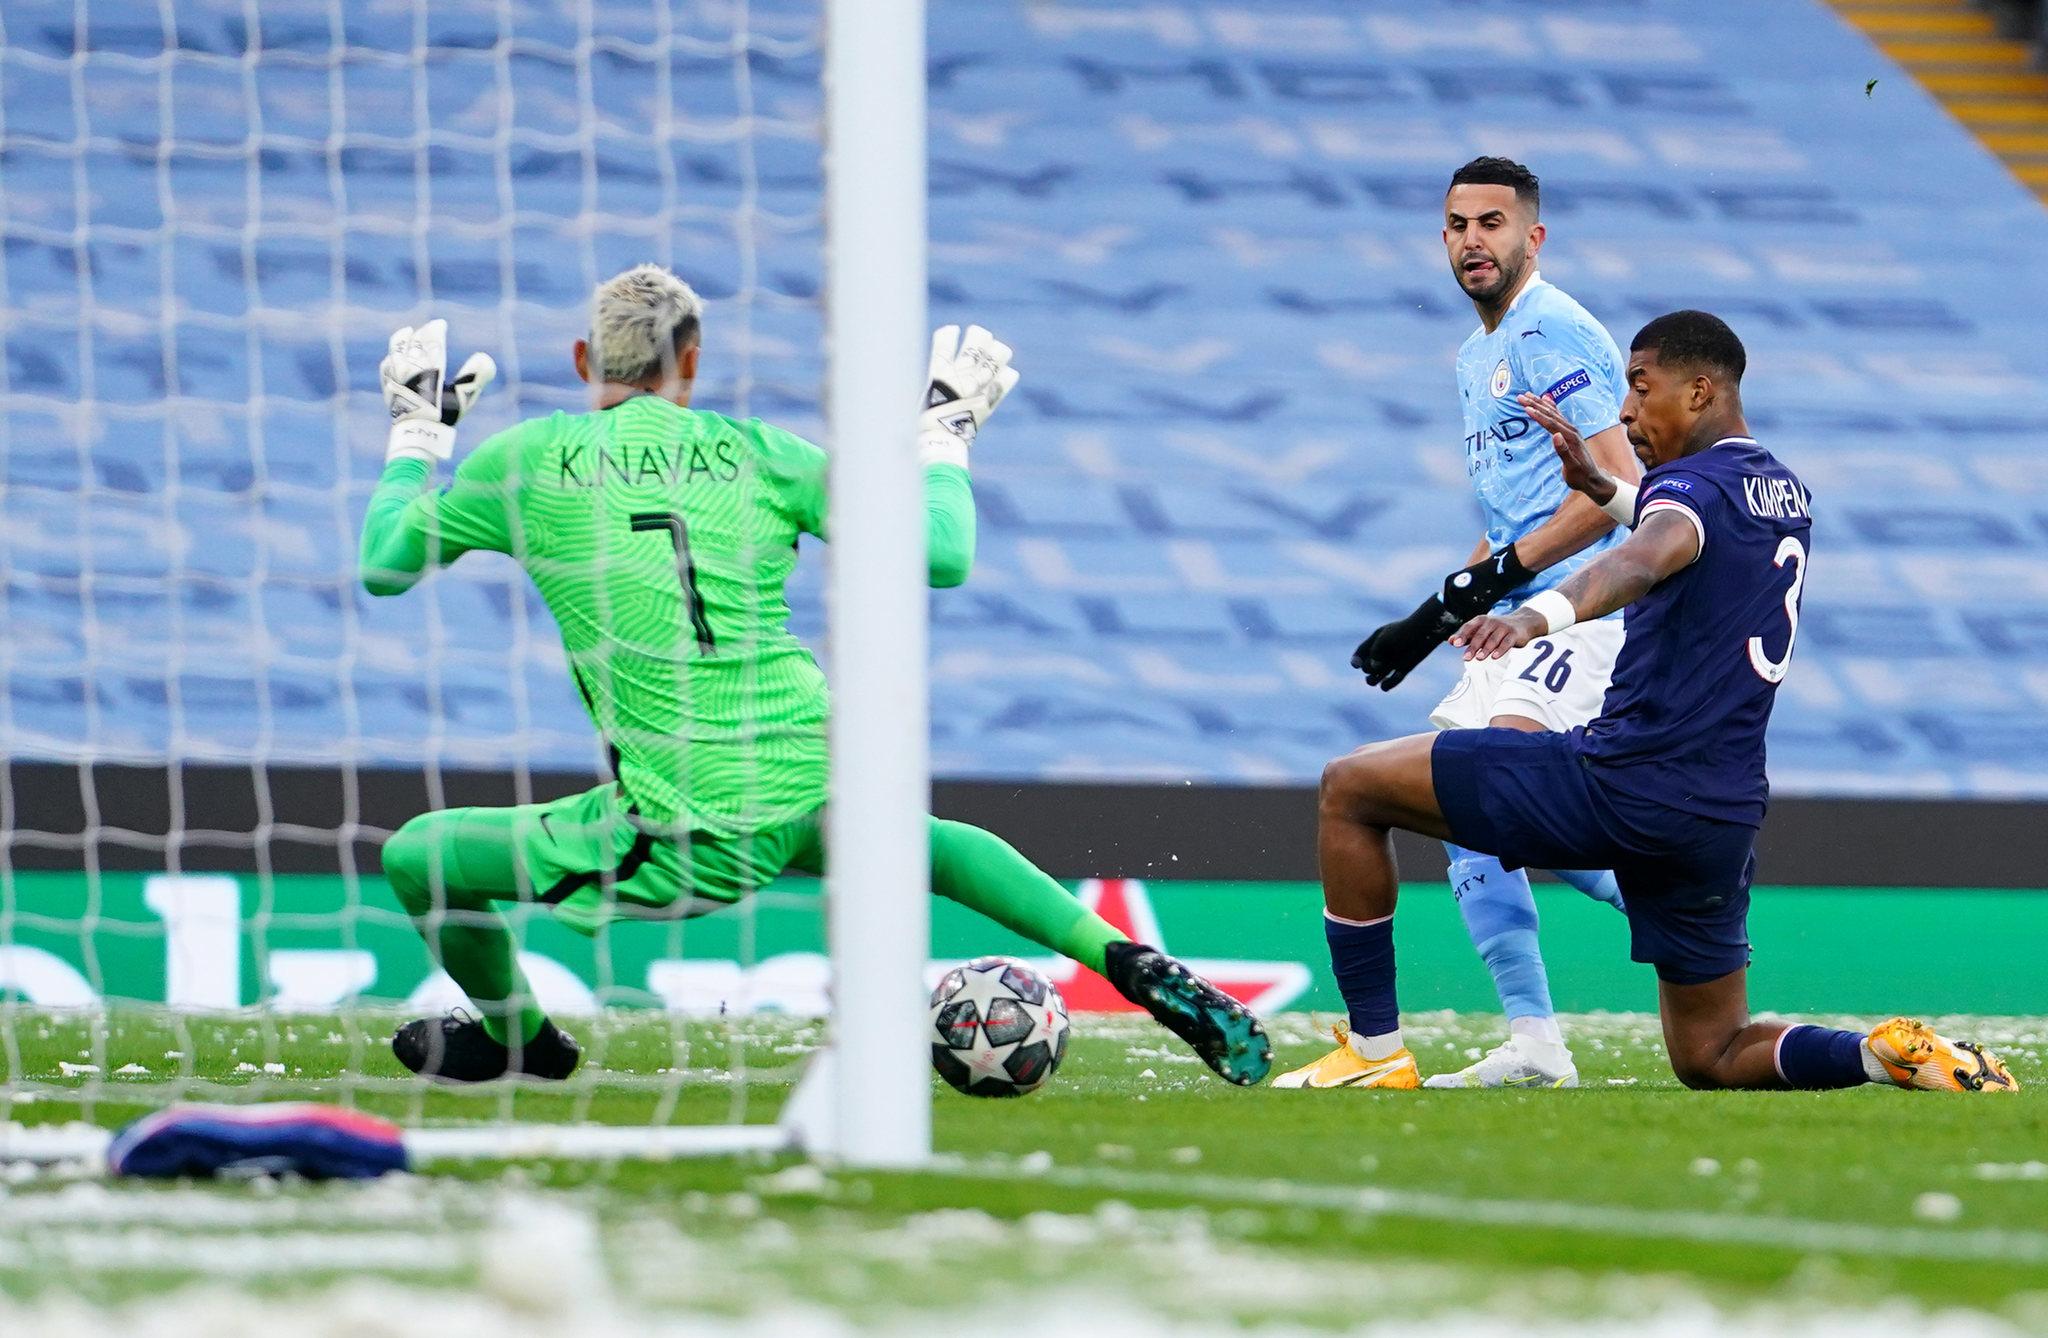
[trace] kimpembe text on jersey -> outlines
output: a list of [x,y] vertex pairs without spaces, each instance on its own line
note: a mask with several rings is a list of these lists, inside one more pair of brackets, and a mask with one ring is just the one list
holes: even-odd
[[1752,516],[1771,519],[1810,518],[1808,495],[1797,482],[1790,478],[1753,475],[1744,475],[1743,492],[1746,505]]
[[565,486],[596,487],[609,482],[631,486],[653,482],[669,486],[700,481],[725,483],[735,481],[741,472],[735,444],[722,440],[711,443],[708,455],[704,444],[689,445],[686,458],[681,443],[670,449],[656,445],[601,450],[582,442],[565,449],[560,462],[558,483]]

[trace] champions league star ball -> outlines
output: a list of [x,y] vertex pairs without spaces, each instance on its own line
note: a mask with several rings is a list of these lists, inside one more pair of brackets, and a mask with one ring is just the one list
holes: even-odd
[[939,982],[930,999],[933,1066],[940,1076],[961,1093],[984,1097],[1013,1097],[1031,1093],[1046,1083],[1065,1055],[1070,1024],[1066,1003],[1049,979],[1019,961],[1001,957],[981,957],[953,969]]

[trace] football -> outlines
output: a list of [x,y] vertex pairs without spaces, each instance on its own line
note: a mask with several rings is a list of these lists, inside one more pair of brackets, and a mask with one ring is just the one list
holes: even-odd
[[1050,980],[1020,961],[994,956],[975,959],[949,971],[936,986],[930,1001],[933,1067],[957,1091],[979,1097],[1016,1097],[1043,1087],[1065,1055],[1070,1024],[1066,1003]]

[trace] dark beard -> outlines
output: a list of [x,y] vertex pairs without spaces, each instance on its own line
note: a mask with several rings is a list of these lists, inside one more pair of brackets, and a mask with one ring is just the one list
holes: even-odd
[[1500,262],[1496,262],[1497,281],[1487,291],[1477,292],[1463,285],[1463,273],[1459,275],[1461,286],[1470,298],[1476,302],[1490,306],[1497,305],[1519,284],[1526,269],[1526,263],[1512,270]]

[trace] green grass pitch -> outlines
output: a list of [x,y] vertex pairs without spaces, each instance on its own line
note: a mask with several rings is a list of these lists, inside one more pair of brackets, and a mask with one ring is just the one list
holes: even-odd
[[[1229,1089],[1149,1023],[1082,1016],[1067,1063],[1046,1090],[1020,1101],[973,1101],[934,1084],[938,1169],[915,1175],[823,1172],[790,1158],[474,1167],[365,1185],[116,1186],[72,1171],[0,1177],[0,1332],[83,1333],[149,1316],[166,1333],[262,1333],[392,1331],[408,1313],[489,1334],[639,1332],[948,1331],[1003,1315],[1163,1334],[1279,1322],[1311,1331],[1351,1329],[1365,1320],[1523,1332],[1831,1331],[1829,1324],[1915,1328],[1938,1311],[1974,1310],[1967,1333],[2048,1327],[2048,1021],[1974,1018],[1946,1024],[1999,1047],[2028,1088],[2012,1098],[1962,1098],[1867,1088],[1836,1094],[1699,1094],[1675,1086],[1651,1017],[1599,1015],[1568,1020],[1586,1086],[1569,1092],[1307,1093]],[[426,1089],[403,1076],[382,1047],[383,1017],[258,1019],[182,1024],[117,1011],[104,1025],[18,1012],[4,1018],[6,1119],[116,1124],[169,1097],[342,1099],[414,1124],[493,1119],[605,1122],[771,1120],[819,1025],[762,1017],[680,1026],[629,1013],[579,1027],[595,1063],[565,1088]],[[1426,1072],[1456,1067],[1494,1038],[1495,1018],[1437,1013],[1416,1019],[1410,1033]],[[1325,1041],[1297,1014],[1273,1027],[1282,1063],[1310,1058]]]

